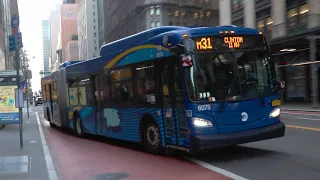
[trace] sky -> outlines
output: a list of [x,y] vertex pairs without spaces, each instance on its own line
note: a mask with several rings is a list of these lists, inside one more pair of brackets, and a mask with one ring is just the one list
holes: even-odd
[[32,74],[32,88],[33,92],[41,90],[40,80],[40,76],[39,72],[43,69],[42,40],[42,20],[48,20],[51,10],[54,10],[56,2],[61,4],[62,0],[18,0],[19,13],[20,19],[20,30],[22,34],[22,38],[25,51],[30,60],[31,59],[29,63]]

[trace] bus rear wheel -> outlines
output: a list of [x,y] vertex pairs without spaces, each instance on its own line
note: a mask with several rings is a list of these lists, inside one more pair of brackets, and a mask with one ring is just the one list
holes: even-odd
[[47,108],[47,120],[50,124],[50,127],[55,127],[53,123],[52,122],[51,115],[50,117],[50,112]]
[[82,126],[81,119],[79,115],[75,115],[74,130],[76,136],[80,138],[82,138],[84,135]]
[[160,132],[158,126],[152,121],[146,125],[144,129],[144,145],[147,151],[153,154],[159,154],[160,152]]

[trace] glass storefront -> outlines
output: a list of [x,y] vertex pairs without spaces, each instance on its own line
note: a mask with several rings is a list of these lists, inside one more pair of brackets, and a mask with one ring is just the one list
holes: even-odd
[[300,51],[302,52],[291,53],[287,54],[279,55],[275,58],[282,66],[277,68],[277,75],[279,80],[285,80],[286,84],[285,90],[283,94],[283,100],[289,102],[311,102],[311,92],[310,90],[311,86],[310,69],[310,65],[303,65],[303,63],[309,61],[309,51]]

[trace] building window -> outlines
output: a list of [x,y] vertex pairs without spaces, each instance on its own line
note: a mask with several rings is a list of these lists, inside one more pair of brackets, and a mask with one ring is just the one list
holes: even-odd
[[94,17],[93,22],[96,23],[96,19]]
[[232,10],[235,11],[243,7],[243,1],[245,0],[232,0]]
[[154,15],[155,11],[154,6],[151,6],[150,9],[150,13],[149,11],[150,15]]
[[97,47],[96,46],[94,47],[95,51],[97,51]]
[[293,33],[294,33],[308,29],[307,28],[307,19],[309,10],[308,5],[308,4],[299,5],[297,2],[295,7],[293,4],[287,11],[287,26],[288,34]]
[[96,31],[94,34],[94,37],[96,37]]
[[169,25],[173,25],[173,22],[171,21],[170,20]]
[[95,31],[96,27],[96,26],[94,25],[93,27]]
[[159,21],[156,22],[156,27],[160,27],[161,26],[161,22]]
[[160,6],[158,4],[156,7],[156,15],[160,15]]
[[243,27],[244,25],[244,19],[243,18],[232,22],[232,24],[236,26]]
[[97,13],[93,12],[93,16],[97,15],[95,14]]
[[152,21],[150,24],[150,27],[153,28],[155,27],[155,22]]

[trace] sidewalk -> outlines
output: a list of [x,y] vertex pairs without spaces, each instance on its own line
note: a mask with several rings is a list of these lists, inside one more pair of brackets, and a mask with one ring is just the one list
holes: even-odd
[[23,108],[24,123],[23,126],[23,142],[24,146],[23,149],[20,149],[19,130],[19,124],[9,125],[6,126],[2,129],[0,129],[0,179],[3,180],[12,180],[10,179],[19,180],[49,180],[48,172],[41,139],[39,128],[37,122],[37,118],[35,113],[30,112],[30,118],[27,117],[26,108]]
[[306,104],[297,104],[299,103],[291,104],[289,103],[288,105],[287,103],[282,105],[281,104],[281,108],[282,110],[297,111],[313,112],[320,112],[320,107],[316,108],[312,106],[312,103]]

